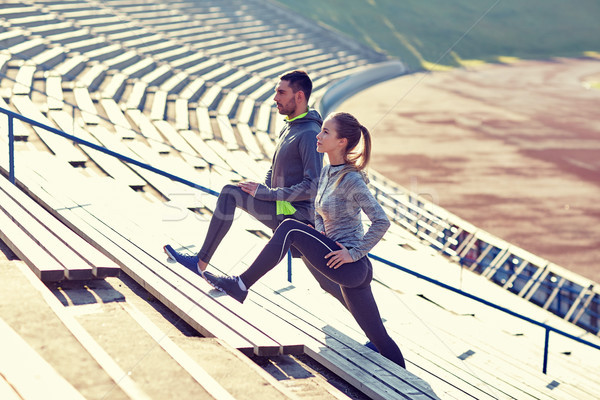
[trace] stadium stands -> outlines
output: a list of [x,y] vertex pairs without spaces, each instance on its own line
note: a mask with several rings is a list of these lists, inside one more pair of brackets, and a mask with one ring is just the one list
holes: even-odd
[[[214,208],[214,197],[134,165],[129,165],[103,154],[15,120],[15,135],[18,140],[16,175],[20,192],[2,177],[0,195],[2,237],[43,281],[114,277],[117,265],[201,334],[215,336],[249,355],[307,354],[372,398],[593,398],[600,388],[597,378],[588,376],[600,356],[579,344],[559,339],[551,351],[549,375],[540,373],[543,342],[533,330],[381,264],[375,261],[375,291],[388,327],[408,358],[408,373],[361,345],[367,340],[345,311],[314,288],[302,265],[294,261],[294,286],[272,273],[254,289],[244,307],[217,295],[192,272],[165,261],[161,246],[168,242],[193,252]],[[1,4],[0,61],[2,107],[173,174],[213,190],[242,179],[262,179],[282,121],[269,99],[281,72],[304,67],[314,79],[313,104],[326,93],[332,83],[387,61],[387,57],[302,18],[287,18],[290,11],[261,0],[163,2],[108,0],[102,2],[88,1],[29,0]],[[506,304],[597,343],[599,293],[595,284],[487,234],[373,172],[370,186],[394,224],[376,252],[451,285],[461,284],[491,301]],[[237,252],[217,252],[211,267],[231,274],[249,264],[270,233],[246,215],[241,217],[224,246],[236,246]],[[2,170],[8,170],[6,154],[0,154]]]

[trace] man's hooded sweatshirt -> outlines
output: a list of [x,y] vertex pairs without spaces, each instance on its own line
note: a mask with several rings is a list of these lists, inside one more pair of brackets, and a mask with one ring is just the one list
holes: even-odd
[[275,150],[271,167],[266,175],[265,186],[259,185],[254,198],[267,201],[289,201],[296,210],[295,217],[309,222],[314,225],[314,201],[317,191],[318,182],[323,163],[323,154],[316,152],[317,136],[321,129],[322,119],[319,113],[315,110],[309,110],[306,116],[290,121],[286,120],[286,124],[279,135],[279,140]]

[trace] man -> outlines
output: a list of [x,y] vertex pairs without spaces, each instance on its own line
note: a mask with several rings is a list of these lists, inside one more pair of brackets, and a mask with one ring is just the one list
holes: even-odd
[[286,124],[280,133],[272,162],[264,183],[248,181],[233,185],[226,185],[221,192],[202,247],[197,255],[188,255],[177,252],[169,244],[163,248],[169,257],[193,271],[202,275],[214,253],[231,226],[236,208],[243,209],[273,230],[286,218],[294,218],[306,223],[314,225],[314,200],[324,157],[316,151],[316,137],[321,128],[322,118],[316,110],[309,110],[308,103],[312,90],[312,83],[305,71],[292,71],[281,76],[274,97],[279,113],[286,116]]

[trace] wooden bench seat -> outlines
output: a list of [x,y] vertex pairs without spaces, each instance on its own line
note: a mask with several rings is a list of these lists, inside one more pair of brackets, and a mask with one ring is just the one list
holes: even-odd
[[130,94],[129,95],[125,106],[127,110],[135,109],[139,110],[143,110],[145,105],[146,97],[147,93],[146,92],[148,84],[142,80],[137,80],[134,84]]
[[232,117],[238,102],[238,93],[232,90],[229,90],[220,102],[217,108],[217,113],[228,118]]
[[227,88],[233,89],[239,84],[246,81],[249,77],[247,71],[241,70],[236,70],[231,74],[219,80],[218,82],[222,87]]
[[137,134],[132,128],[132,126],[123,113],[123,112],[117,103],[112,99],[106,98],[102,98],[99,102],[104,109],[107,115],[109,120],[114,124],[114,129],[118,136],[122,140],[132,140],[136,138]]
[[135,48],[141,47],[149,45],[158,43],[164,41],[164,37],[160,35],[153,33],[149,32],[145,32],[144,35],[139,35],[132,39],[125,40],[121,39],[119,40],[124,47]]
[[100,16],[93,18],[82,19],[78,19],[78,24],[81,26],[85,26],[90,28],[94,28],[113,25],[116,24],[120,24],[123,19],[118,16],[112,15],[110,16]]
[[178,132],[198,154],[208,163],[213,167],[219,167],[219,168],[231,171],[231,167],[211,148],[199,134],[193,131],[189,130],[182,130]]
[[70,81],[75,80],[80,72],[84,70],[86,66],[87,57],[83,55],[77,55],[66,59],[61,63],[54,67],[54,71],[58,74],[63,77],[63,80]]
[[256,103],[253,99],[249,97],[245,97],[242,101],[240,106],[238,108],[235,119],[240,123],[251,125],[254,125],[252,120],[255,113],[255,107]]
[[15,79],[15,83],[12,90],[12,95],[29,95],[32,89],[33,85],[33,81],[34,75],[37,69],[37,66],[32,64],[25,64],[20,67]]
[[180,50],[180,44],[172,40],[165,39],[161,42],[144,46],[137,47],[138,51],[139,51],[147,55],[149,55],[158,60],[161,54],[175,50]]
[[267,132],[259,130],[255,130],[256,139],[260,144],[265,154],[268,159],[272,159],[274,154],[276,145],[275,144]]
[[101,47],[97,49],[86,52],[86,56],[92,61],[98,61],[103,62],[110,59],[115,58],[120,55],[126,51],[118,44],[108,44],[108,45]]
[[87,87],[79,83],[73,90],[74,97],[81,114],[81,116],[84,122],[89,125],[97,125],[100,123],[100,119],[98,115],[98,112],[94,104]]
[[73,24],[70,22],[62,21],[58,18],[58,14],[50,14],[46,14],[50,17],[47,19],[40,19],[39,22],[25,19],[23,27],[27,27],[27,29],[31,34],[43,36],[48,36],[73,30]]
[[189,144],[169,122],[162,120],[157,121],[152,121],[154,125],[171,144],[184,160],[191,166],[195,168],[205,168],[207,164],[195,151]]
[[75,29],[75,28],[69,31],[45,36],[50,42],[61,45],[66,46],[72,43],[94,38],[87,29]]
[[175,128],[178,130],[190,130],[190,125],[189,104],[187,99],[183,98],[177,98],[175,101]]
[[259,107],[257,111],[257,117],[255,117],[255,125],[256,129],[265,132],[270,132],[271,115],[273,110],[273,105],[266,103],[262,103]]
[[150,119],[154,121],[160,120],[164,120],[166,116],[167,112],[167,101],[168,93],[161,90],[157,90],[154,94],[151,107],[150,114]]
[[141,57],[135,50],[129,50],[113,58],[102,61],[111,69],[122,71],[124,69],[129,67],[139,61]]
[[10,19],[10,23],[14,26],[25,28],[32,32],[31,28],[35,28],[41,25],[50,25],[57,22],[57,15],[54,13],[46,13],[42,14],[38,13],[33,14],[35,15],[29,15],[14,17]]
[[185,57],[169,62],[170,65],[175,69],[184,70],[197,64],[208,59],[202,54],[197,52],[193,52],[193,53]]
[[172,69],[167,63],[162,65],[143,76],[141,79],[149,85],[147,86],[159,86],[173,75]]
[[[10,184],[6,179],[0,177],[0,200],[7,224],[6,234],[10,236],[11,249],[26,261],[32,270],[43,280],[60,280],[65,279],[76,280],[98,278],[104,278],[108,276],[117,276],[120,270],[118,266],[108,259],[92,246],[75,234],[14,185]],[[15,223],[8,223],[7,218],[11,219]],[[45,257],[44,252],[48,255],[52,258]],[[19,232],[15,231],[15,227],[19,228]]]
[[[33,129],[49,149],[59,158],[73,165],[84,165],[88,158],[69,140],[47,131],[34,125]],[[29,97],[25,96],[13,96],[11,100],[19,112],[26,117],[47,125],[52,126],[51,122],[38,110],[37,106],[33,103]]]
[[110,41],[121,42],[122,47],[130,47],[123,44],[128,41],[135,40],[154,35],[146,27],[140,27],[137,23],[129,29],[112,31],[106,34],[106,36]]
[[272,107],[272,103],[266,100],[275,92],[276,83],[272,81],[267,81],[247,95],[256,101],[267,105],[268,106]]
[[[211,287],[196,275],[176,264],[164,264],[164,254],[161,247],[155,245],[161,236],[141,229],[123,220],[123,214],[117,218],[105,219],[108,215],[100,208],[86,202],[82,204],[69,199],[65,194],[54,193],[55,198],[45,191],[44,200],[52,203],[61,217],[68,221],[70,225],[88,240],[97,245],[118,262],[123,264],[123,270],[145,287],[151,293],[167,305],[183,319],[205,336],[216,336],[247,354],[268,355],[280,354],[283,350],[283,344],[276,342],[250,322],[235,314],[225,304],[229,302],[220,297],[213,297]],[[298,344],[286,343],[285,350],[301,349]],[[152,248],[140,247],[140,243],[153,243]],[[121,232],[131,232],[126,237],[116,233],[115,229]],[[57,191],[61,189],[53,185]],[[157,211],[151,211],[155,216]],[[101,186],[96,182],[95,187]],[[29,187],[34,188],[32,182]]]
[[178,93],[183,90],[182,89],[188,85],[190,78],[188,74],[184,72],[180,72],[175,74],[168,79],[163,83],[161,85],[159,89],[164,91],[169,94]]
[[51,74],[46,77],[46,84],[47,104],[49,110],[62,110],[64,106],[64,97],[62,87],[62,79],[59,75]]
[[259,145],[256,137],[253,133],[251,129],[248,124],[242,123],[237,123],[236,127],[242,139],[246,152],[255,160],[260,160],[264,159],[264,154]]
[[218,60],[214,58],[210,58],[199,62],[196,60],[192,61],[191,55],[189,60],[190,64],[184,67],[178,67],[186,72],[191,75],[197,75],[202,76],[207,72],[217,68],[222,64]]
[[[114,134],[110,132],[104,127],[97,127],[89,131],[103,146],[121,154],[141,162],[152,163],[153,160],[148,160],[139,154],[139,150],[135,152],[123,142]],[[168,199],[168,194],[182,191],[180,187],[174,184],[169,180],[161,176],[134,165],[128,166],[137,173],[148,185],[157,190],[157,192],[163,195]],[[159,157],[158,153],[147,146],[144,155],[148,156]],[[141,147],[143,143],[137,142]]]
[[232,125],[228,117],[223,115],[217,115],[216,119],[219,129],[220,137],[224,144],[227,149],[231,151],[234,150],[239,150],[240,146],[239,144]]
[[51,69],[65,60],[67,56],[65,49],[59,46],[54,46],[48,48],[40,53],[31,58],[31,60],[34,64],[39,66],[44,69]]
[[11,47],[7,50],[12,54],[19,58],[29,59],[35,56],[47,48],[47,42],[44,38],[40,37],[30,37],[28,41],[22,42]]
[[105,38],[99,37],[92,37],[87,39],[81,40],[74,42],[63,44],[62,45],[67,48],[71,52],[75,52],[84,53],[102,48],[107,44]]
[[196,101],[200,96],[202,92],[205,88],[205,80],[201,78],[194,78],[184,87],[179,95],[180,97],[189,101]]
[[[94,163],[108,175],[127,185],[135,190],[141,190],[147,183],[136,174],[125,164],[116,158],[86,146],[81,146],[82,151],[87,154]],[[64,111],[59,111],[51,110],[48,114],[56,123],[60,129],[65,132],[70,133],[79,138],[98,145],[103,144],[87,131],[78,125],[74,125],[73,120],[70,114]],[[106,128],[91,127],[91,130]]]
[[223,89],[217,84],[213,84],[213,85],[208,87],[208,88],[202,95],[198,101],[201,106],[209,109],[210,110],[214,110],[219,98],[222,96]]
[[102,82],[106,75],[108,68],[103,64],[99,63],[95,63],[84,73],[78,81],[78,84],[86,88],[90,92],[95,92],[98,88]]
[[155,69],[156,63],[152,58],[144,58],[122,70],[122,73],[129,78],[139,78],[149,73]]
[[29,32],[23,29],[19,28],[14,28],[16,29],[11,29],[0,32],[0,45],[4,48],[9,48],[25,41],[27,36],[29,36]]

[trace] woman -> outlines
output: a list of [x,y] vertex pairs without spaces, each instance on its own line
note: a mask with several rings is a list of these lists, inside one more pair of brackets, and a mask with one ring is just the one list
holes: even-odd
[[[383,210],[373,197],[366,184],[368,180],[364,171],[369,161],[371,148],[370,132],[348,113],[334,113],[324,121],[321,131],[317,136],[317,151],[328,155],[329,164],[323,168],[315,201],[316,213],[315,228],[293,219],[287,219],[281,223],[270,240],[250,267],[238,277],[221,277],[205,272],[204,276],[210,284],[241,302],[245,300],[248,288],[279,263],[292,245],[303,254],[308,263],[332,283],[325,288],[337,298],[335,291],[341,292],[341,298],[369,339],[381,354],[405,368],[402,352],[388,334],[383,324],[371,290],[372,266],[367,254],[383,236],[390,224]],[[364,234],[361,218],[361,209],[371,221],[369,229]],[[356,151],[362,137],[362,151]]]

